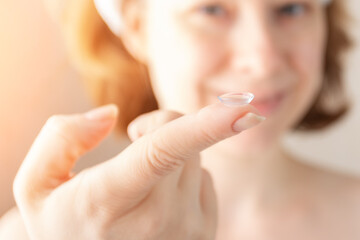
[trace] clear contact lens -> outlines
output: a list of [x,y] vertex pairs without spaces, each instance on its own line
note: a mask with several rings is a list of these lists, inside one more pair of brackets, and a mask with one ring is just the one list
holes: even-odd
[[250,103],[254,98],[254,95],[251,93],[244,92],[246,93],[230,92],[232,93],[227,93],[220,96],[218,96],[218,98],[224,105],[231,106],[237,106],[246,105]]

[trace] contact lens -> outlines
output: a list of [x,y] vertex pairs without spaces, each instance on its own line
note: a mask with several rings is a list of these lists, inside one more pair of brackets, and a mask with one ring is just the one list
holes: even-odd
[[237,106],[246,105],[250,103],[254,98],[254,95],[251,93],[246,93],[248,92],[243,93],[231,92],[232,93],[227,93],[220,96],[218,96],[218,98],[224,105],[231,106]]

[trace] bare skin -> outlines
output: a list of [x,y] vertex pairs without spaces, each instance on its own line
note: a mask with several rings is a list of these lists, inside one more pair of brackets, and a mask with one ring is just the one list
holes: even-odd
[[[140,1],[124,1],[124,22],[127,27],[122,35],[125,44],[136,59],[148,65],[155,94],[161,110],[175,110],[182,113],[189,114],[215,102],[217,94],[232,90],[252,92],[256,95],[253,112],[257,107],[268,119],[261,125],[215,145],[201,153],[202,167],[209,172],[207,186],[211,190],[210,178],[213,180],[217,203],[208,208],[213,218],[206,231],[201,226],[191,231],[202,230],[203,235],[216,228],[216,236],[207,235],[208,239],[317,239],[360,239],[355,225],[360,217],[357,205],[359,198],[359,180],[304,164],[280,149],[280,139],[306,112],[314,100],[321,85],[326,33],[325,7],[315,0],[304,2],[279,0],[229,1],[222,0],[215,3],[211,1],[166,1],[158,0]],[[23,171],[18,184],[18,200],[27,216],[27,228],[40,235],[50,230],[37,227],[51,219],[56,219],[63,214],[48,211],[33,212],[26,208],[29,197],[20,193],[26,189],[26,182],[22,177],[30,174]],[[178,183],[172,179],[158,183],[163,191],[155,191],[162,197],[151,199],[148,209],[158,205],[158,199],[166,198]],[[147,129],[153,125],[160,126],[173,119],[169,117],[157,122],[138,122],[139,129]],[[103,233],[125,229],[132,233],[127,221],[123,221],[123,226],[116,221],[113,229],[97,229]],[[190,173],[184,173],[187,189],[191,192],[198,183]],[[205,141],[212,138],[208,133],[224,126],[220,123],[215,129],[210,125],[202,131]],[[176,127],[167,135],[165,130],[162,136],[176,141]],[[165,238],[183,232],[172,225]],[[145,215],[156,219],[157,215],[139,211],[138,218],[131,219],[136,222]],[[190,213],[177,206],[171,209],[177,213]],[[63,198],[49,199],[54,204],[63,204]],[[202,119],[200,126],[204,127],[213,117]],[[132,153],[136,155],[143,148],[137,144]],[[185,130],[191,132],[199,129],[190,124]],[[118,157],[121,164],[132,154]],[[139,177],[135,181],[147,185],[148,181]],[[177,153],[180,146],[174,145],[171,156]],[[56,235],[65,233],[57,228],[52,228]],[[187,167],[185,172],[191,172],[199,166]],[[124,175],[133,176],[130,172],[120,168]],[[127,178],[120,180],[126,190]],[[50,214],[45,218],[37,218],[41,213]],[[175,218],[170,214],[174,222],[181,222],[182,218]],[[108,199],[106,194],[102,199],[105,207]],[[218,220],[212,211],[218,207]],[[176,199],[188,196],[176,193]],[[221,112],[213,112],[212,116],[221,116]],[[139,7],[145,1],[149,8]],[[117,187],[111,193],[125,190]],[[39,220],[38,226],[34,225],[32,219]],[[112,184],[117,185],[119,179],[113,179]],[[189,206],[185,200],[181,207]],[[111,219],[119,214],[112,212]],[[210,219],[201,215],[198,219]],[[110,173],[113,168],[106,164]],[[82,216],[81,223],[88,218]],[[124,196],[117,196],[123,201]],[[75,232],[80,235],[86,232]],[[202,197],[207,200],[215,199]],[[214,227],[216,219],[218,224]]]
[[[214,181],[218,202],[219,216],[216,239],[236,239],[240,238],[253,239],[337,239],[341,237],[347,239],[358,239],[357,220],[359,216],[359,209],[354,208],[359,199],[359,180],[339,174],[303,164],[281,149],[272,153],[267,154],[268,158],[262,157],[259,163],[255,157],[248,157],[248,161],[226,161],[220,162],[218,156],[220,143],[202,152],[202,158],[207,160],[202,162],[203,167],[210,172]],[[26,239],[26,233],[24,227],[21,232],[22,220],[15,208],[5,216],[3,220],[7,227],[3,228],[2,235],[12,239]],[[129,135],[140,136],[146,128],[155,128],[161,122],[170,120],[175,117],[170,115],[149,123],[141,122],[139,129]],[[342,224],[345,218],[348,224]],[[16,226],[17,231],[10,231]]]
[[[203,167],[209,171],[214,181],[214,187],[217,195],[218,215],[218,222],[216,239],[254,239],[258,240],[287,239],[345,239],[354,240],[359,238],[359,234],[357,221],[360,216],[360,208],[356,207],[360,199],[360,183],[359,179],[304,164],[280,148],[271,158],[261,158],[262,164],[258,165],[254,157],[249,161],[228,161],[220,163],[216,155],[216,146],[202,152],[202,158],[207,160],[202,162]],[[3,217],[3,224],[0,233],[6,239],[28,239],[22,220],[16,208]],[[235,170],[237,174],[231,174],[231,169],[235,169],[234,164],[238,166]],[[141,127],[139,131],[132,134],[141,136]],[[264,162],[268,163],[264,169]],[[12,231],[15,227],[18,231]]]
[[[280,149],[278,150],[276,158],[268,158],[262,157],[261,164],[257,165],[254,158],[249,161],[238,161],[232,163],[248,167],[236,168],[232,165],[221,162],[226,167],[220,167],[216,158],[208,158],[203,164],[213,177],[218,198],[219,218],[219,224],[216,239],[254,239],[258,240],[277,239],[359,239],[360,235],[358,220],[360,216],[360,208],[358,203],[360,199],[360,179],[317,167],[309,165]],[[237,174],[235,178],[229,172],[231,168],[236,170]],[[209,156],[215,152],[205,150],[204,154]]]

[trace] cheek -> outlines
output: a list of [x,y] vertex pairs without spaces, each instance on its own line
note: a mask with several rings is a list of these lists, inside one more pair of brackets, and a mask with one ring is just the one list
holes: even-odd
[[308,40],[298,44],[296,49],[293,54],[294,54],[294,61],[293,59],[294,67],[297,72],[298,80],[296,88],[296,93],[293,100],[293,104],[298,106],[295,114],[298,119],[303,117],[307,112],[313,104],[322,84],[323,78],[323,44],[320,36],[318,41],[311,40],[313,41]]
[[310,95],[318,90],[318,88],[321,82],[322,71],[323,67],[323,55],[320,47],[315,46],[310,43],[306,43],[299,46],[295,54],[296,54],[297,64],[296,62],[297,68],[303,79],[298,83],[308,90]]

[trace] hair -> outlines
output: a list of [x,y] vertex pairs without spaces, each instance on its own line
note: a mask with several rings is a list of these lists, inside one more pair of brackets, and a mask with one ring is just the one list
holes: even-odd
[[[127,51],[120,38],[111,32],[98,13],[92,0],[74,0],[69,2],[63,15],[62,24],[71,62],[81,75],[85,86],[96,105],[111,103],[117,104],[120,112],[117,126],[117,130],[121,133],[125,133],[129,123],[138,116],[147,112],[158,109],[157,103],[151,87],[149,76],[146,66],[135,60]],[[305,116],[298,122],[294,129],[303,131],[323,129],[337,121],[349,111],[349,103],[345,92],[343,79],[344,67],[344,53],[351,47],[352,43],[347,26],[349,18],[343,0],[334,0],[327,8],[327,27],[328,35],[325,55],[324,74],[324,80],[317,97]],[[335,98],[337,104],[332,104]]]

